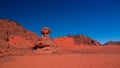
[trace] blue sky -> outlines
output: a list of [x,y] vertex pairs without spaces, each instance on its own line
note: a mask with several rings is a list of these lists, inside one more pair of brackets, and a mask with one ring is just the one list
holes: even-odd
[[0,3],[0,18],[7,18],[12,19],[16,21],[22,25],[27,29],[37,33],[39,36],[40,34],[40,28],[44,26],[47,26],[51,28],[52,30],[51,36],[54,37],[61,36],[69,34],[83,34],[91,37],[103,43],[107,41],[113,40],[114,41],[120,40],[120,0],[1,0]]

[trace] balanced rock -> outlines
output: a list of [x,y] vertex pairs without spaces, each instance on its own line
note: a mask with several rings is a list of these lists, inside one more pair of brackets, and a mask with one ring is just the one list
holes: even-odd
[[43,27],[41,30],[41,32],[42,36],[37,40],[34,47],[32,48],[35,49],[48,47],[55,47],[55,43],[54,42],[49,36],[50,32],[51,34],[51,29],[48,27]]

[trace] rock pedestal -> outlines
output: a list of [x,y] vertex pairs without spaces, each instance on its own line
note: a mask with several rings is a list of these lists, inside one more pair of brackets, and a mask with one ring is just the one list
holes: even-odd
[[43,27],[41,30],[41,32],[42,36],[37,40],[34,47],[32,48],[35,49],[41,49],[47,47],[48,49],[48,46],[50,50],[50,48],[55,49],[56,47],[54,42],[49,36],[50,32],[51,34],[51,29],[47,27]]

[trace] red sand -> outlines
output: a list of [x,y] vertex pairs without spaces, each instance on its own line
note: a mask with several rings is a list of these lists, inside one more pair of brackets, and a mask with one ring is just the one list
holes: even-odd
[[[66,49],[66,51],[72,51],[74,50],[75,52],[64,53],[61,55],[48,55],[28,56],[29,55],[23,56],[14,56],[14,60],[1,63],[0,66],[0,68],[120,68],[120,46],[116,46],[112,45],[114,46],[82,46],[78,48],[77,47],[73,49],[69,48],[71,49]],[[74,53],[78,51],[81,53]]]

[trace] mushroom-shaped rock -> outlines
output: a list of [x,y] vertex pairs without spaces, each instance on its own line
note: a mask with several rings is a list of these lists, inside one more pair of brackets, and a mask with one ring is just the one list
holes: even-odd
[[51,31],[52,30],[48,27],[44,27],[41,29],[41,33],[42,35],[38,40],[37,42],[36,40],[35,47],[34,45],[33,49],[38,49],[39,47],[39,49],[47,47],[54,48],[55,49],[56,48],[55,43],[49,36],[49,35]]
[[48,27],[43,27],[41,30],[41,34],[46,37],[49,37],[50,32],[51,34],[51,29]]

